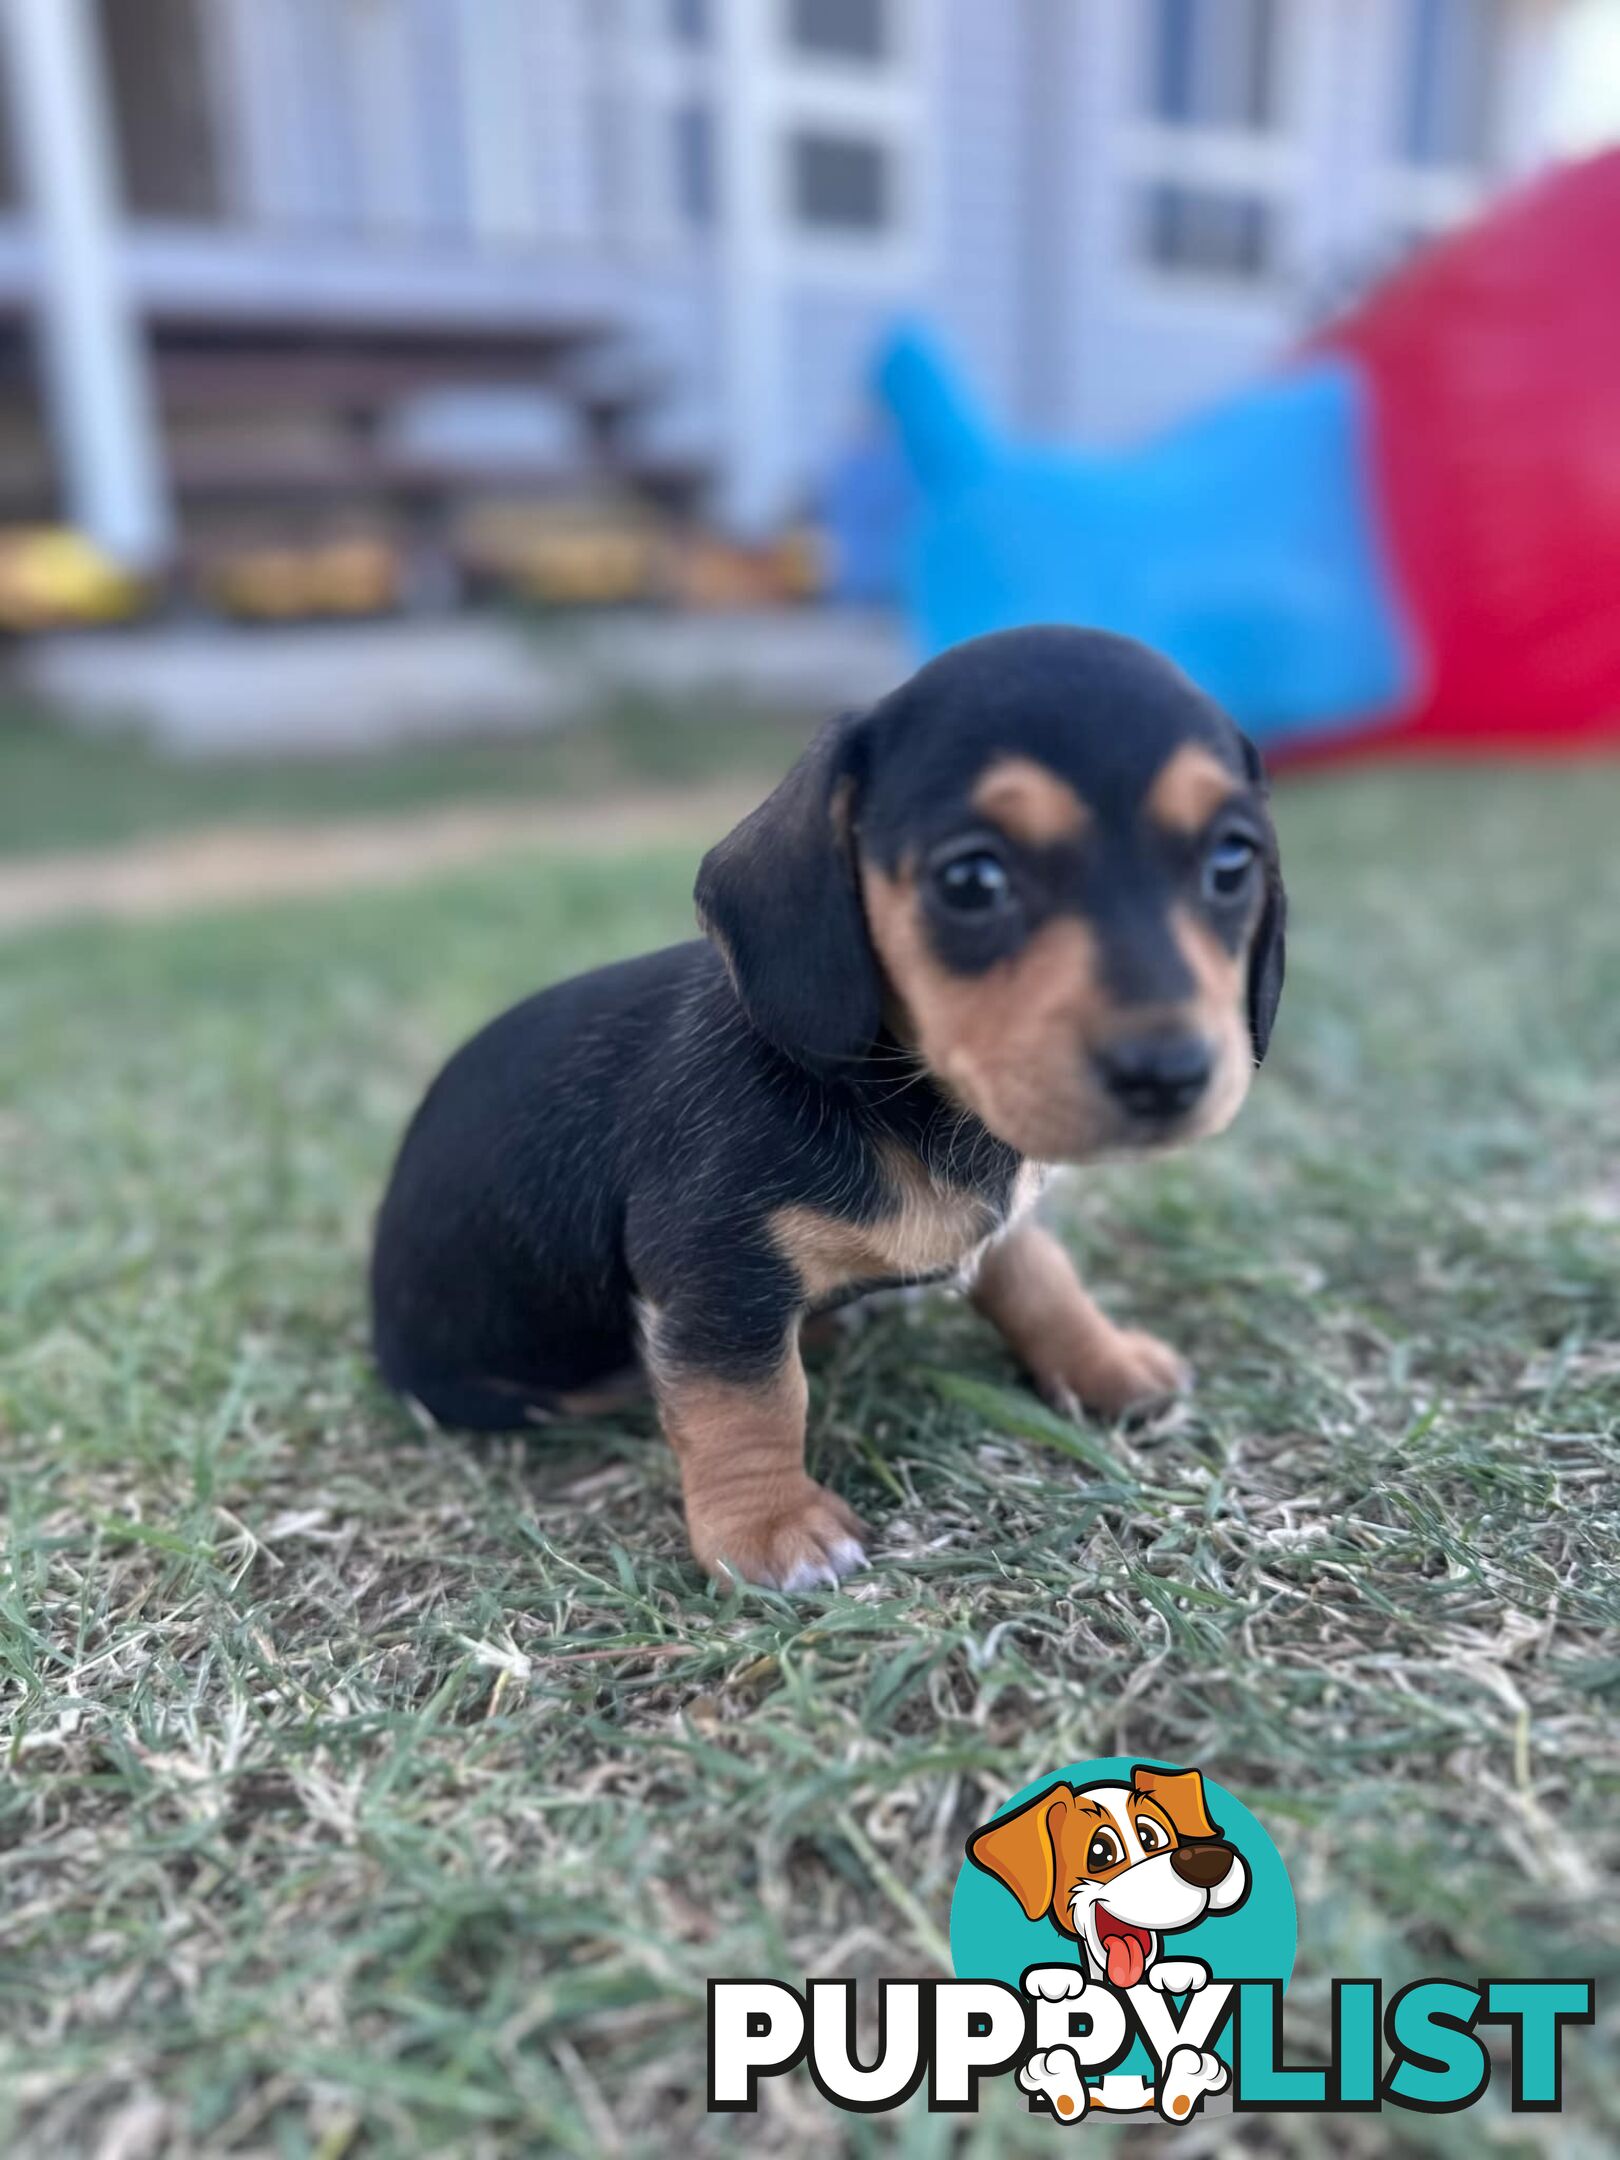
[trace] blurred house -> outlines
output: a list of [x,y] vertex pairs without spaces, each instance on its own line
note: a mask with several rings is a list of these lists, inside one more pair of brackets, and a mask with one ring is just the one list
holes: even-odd
[[268,503],[431,505],[455,490],[541,486],[596,473],[713,506],[740,529],[765,527],[803,497],[859,423],[861,378],[875,337],[898,310],[928,308],[1002,410],[1024,425],[1109,440],[1162,420],[1245,373],[1343,289],[1546,154],[1549,47],[1560,0],[396,0],[0,0],[10,115],[0,165],[0,518],[57,504],[126,557],[163,557],[182,524]]

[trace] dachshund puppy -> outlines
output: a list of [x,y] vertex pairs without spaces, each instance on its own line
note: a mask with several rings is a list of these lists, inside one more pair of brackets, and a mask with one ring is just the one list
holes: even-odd
[[1284,898],[1258,756],[1225,715],[1161,657],[1115,636],[1052,626],[990,635],[945,653],[873,708],[829,723],[774,793],[704,858],[695,892],[705,938],[561,983],[518,1005],[465,1045],[433,1083],[406,1136],[378,1222],[372,1274],[375,1349],[384,1377],[445,1425],[494,1431],[607,1404],[641,1368],[679,1462],[692,1550],[709,1571],[795,1591],[865,1564],[859,1522],[804,1469],[806,1387],[797,1344],[804,1315],[875,1288],[956,1276],[1050,1401],[1112,1417],[1172,1394],[1188,1377],[1168,1346],[1112,1324],[1084,1292],[1062,1247],[1029,1214],[1049,1165],[1160,1150],[1223,1129],[1237,1112],[1267,1043],[1283,980]]

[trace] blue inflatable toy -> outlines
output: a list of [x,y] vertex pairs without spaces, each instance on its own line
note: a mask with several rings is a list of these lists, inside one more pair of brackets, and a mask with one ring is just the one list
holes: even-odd
[[1413,259],[1273,372],[1188,424],[1133,452],[1093,456],[1008,442],[981,412],[928,334],[906,330],[884,356],[878,381],[920,498],[909,543],[911,602],[920,643],[933,651],[979,632],[1040,620],[1074,620],[1134,635],[1170,653],[1276,755],[1317,760],[1354,754],[1584,754],[1620,744],[1620,280],[1608,273],[1620,227],[1620,152],[1557,167]]
[[928,331],[904,328],[881,358],[877,382],[920,496],[906,570],[918,640],[931,653],[983,632],[1041,620],[1078,622],[1134,636],[1169,654],[1258,738],[1342,725],[1345,715],[1392,709],[1410,694],[1417,668],[1378,546],[1365,477],[1369,469],[1362,385],[1349,363],[1326,357],[1257,384],[1146,447],[1109,456],[1011,443],[997,431]]

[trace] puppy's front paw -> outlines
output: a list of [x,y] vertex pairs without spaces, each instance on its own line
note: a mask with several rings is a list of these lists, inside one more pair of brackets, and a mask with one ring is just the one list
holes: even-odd
[[689,1506],[688,1521],[695,1558],[722,1583],[736,1579],[792,1593],[818,1588],[836,1588],[840,1577],[867,1564],[861,1521],[839,1496],[805,1477],[784,1497],[763,1508],[724,1499]]
[[1070,1416],[1080,1409],[1109,1420],[1150,1410],[1191,1389],[1192,1369],[1169,1345],[1145,1331],[1112,1329],[1103,1341],[1085,1346],[1084,1353],[1064,1359],[1061,1369],[1037,1376],[1041,1391],[1051,1405]]

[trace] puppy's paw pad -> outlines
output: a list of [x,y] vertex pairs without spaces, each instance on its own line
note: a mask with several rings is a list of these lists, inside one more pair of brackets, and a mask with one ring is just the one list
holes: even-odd
[[1158,2092],[1158,2105],[1161,2116],[1172,2122],[1184,2121],[1193,2114],[1204,2096],[1224,2090],[1229,2080],[1228,2067],[1211,2051],[1182,2046],[1172,2050]]
[[1209,1967],[1201,1961],[1193,1959],[1161,1959],[1149,1967],[1145,1976],[1148,1984],[1160,1992],[1179,1995],[1201,1989],[1209,1984],[1211,1976]]
[[1035,1967],[1024,1974],[1022,1982],[1023,1991],[1039,2000],[1056,2002],[1082,1995],[1088,1986],[1086,1975],[1079,1965],[1059,1966]]
[[836,1587],[842,1577],[867,1565],[862,1524],[841,1498],[806,1478],[801,1492],[763,1515],[700,1534],[694,1524],[694,1548],[703,1564],[723,1583],[735,1579],[793,1594]]

